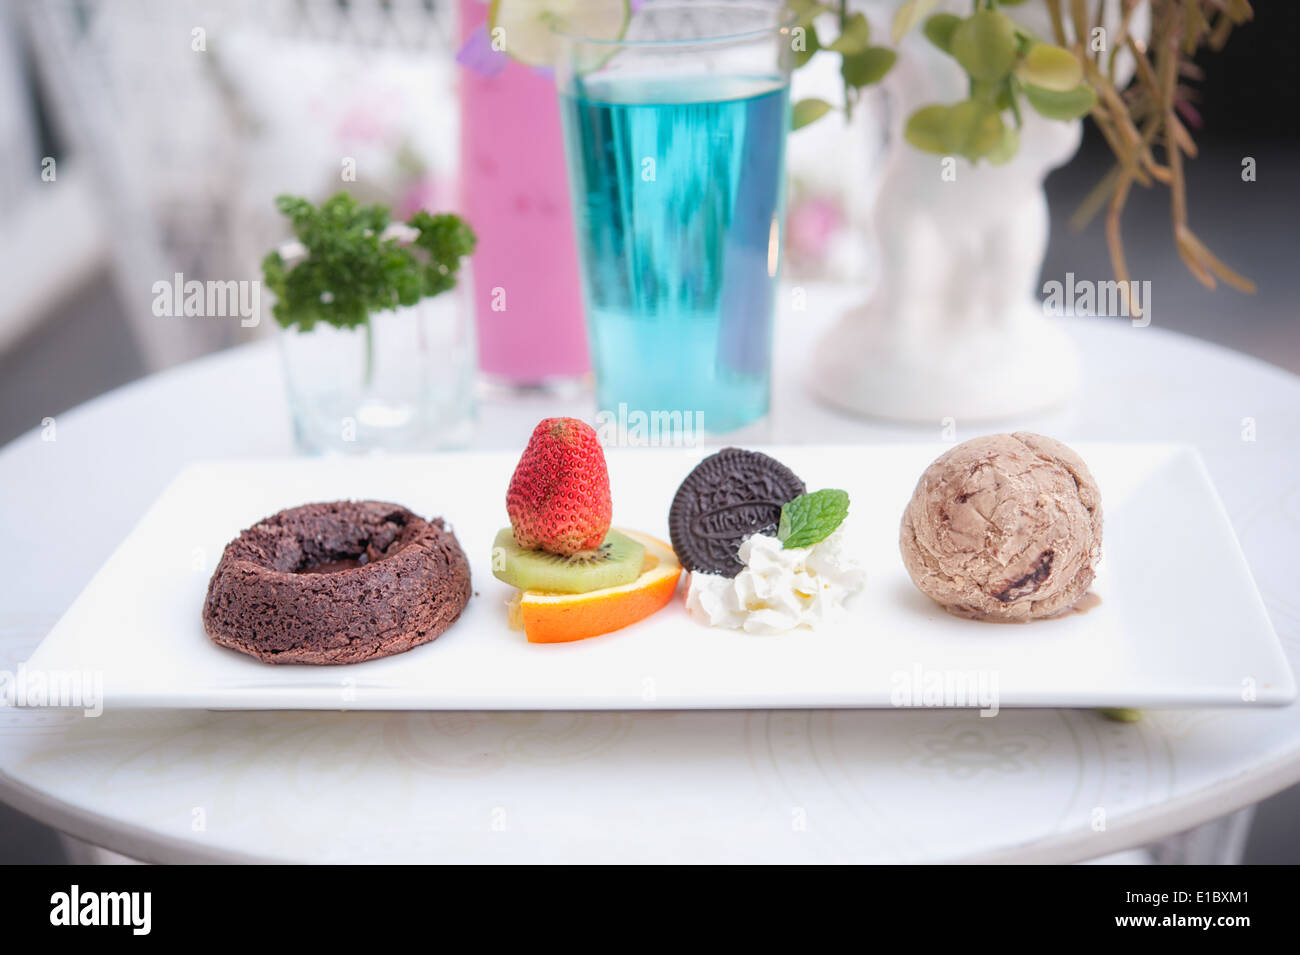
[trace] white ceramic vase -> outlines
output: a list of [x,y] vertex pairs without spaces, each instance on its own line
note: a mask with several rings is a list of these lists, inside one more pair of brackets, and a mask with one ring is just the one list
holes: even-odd
[[[1058,320],[1046,315],[1039,302],[1037,283],[1048,240],[1048,210],[1043,184],[1046,174],[1075,155],[1081,140],[1081,122],[1052,122],[1026,109],[1017,156],[1003,166],[924,154],[906,143],[901,132],[908,116],[925,104],[958,102],[967,96],[967,77],[954,60],[930,44],[917,28],[900,43],[898,62],[876,93],[886,101],[888,151],[876,199],[874,225],[882,262],[872,297],[840,318],[816,349],[811,377],[813,390],[825,402],[859,414],[913,422],[1003,419],[1061,404],[1076,390],[1080,368],[1073,344]],[[1009,7],[1006,11],[1041,36],[1050,38],[1049,25],[1041,8]],[[876,34],[885,36],[895,4],[878,0],[864,5]],[[935,8],[967,16],[971,4],[950,0]]]

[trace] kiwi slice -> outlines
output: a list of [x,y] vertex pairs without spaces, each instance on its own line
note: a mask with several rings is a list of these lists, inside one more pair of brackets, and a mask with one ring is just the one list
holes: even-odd
[[510,526],[499,531],[494,542],[492,556],[492,571],[497,578],[520,589],[564,593],[582,593],[632,582],[642,573],[646,550],[642,544],[615,530],[610,529],[600,547],[565,556],[534,549],[524,549],[517,544]]

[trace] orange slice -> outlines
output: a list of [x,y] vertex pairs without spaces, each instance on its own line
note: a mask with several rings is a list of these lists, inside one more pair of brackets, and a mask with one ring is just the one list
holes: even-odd
[[664,607],[673,597],[682,569],[669,545],[654,538],[623,529],[625,534],[643,544],[646,552],[642,574],[631,583],[578,594],[563,594],[522,590],[510,604],[511,625],[523,628],[528,641],[536,643],[555,643],[576,641],[618,630],[651,615]]

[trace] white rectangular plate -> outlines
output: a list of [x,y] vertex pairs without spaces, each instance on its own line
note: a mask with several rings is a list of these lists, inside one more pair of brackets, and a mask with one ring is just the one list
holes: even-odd
[[[1222,506],[1195,451],[1177,446],[1079,445],[1102,489],[1105,520],[1103,559],[1095,589],[1102,602],[1088,612],[1019,626],[954,619],[927,600],[911,584],[897,550],[899,518],[921,471],[944,447],[911,445],[769,448],[812,488],[841,487],[852,495],[845,535],[869,573],[868,587],[841,621],[824,629],[760,637],[705,627],[686,615],[681,595],[651,619],[609,635],[565,645],[533,645],[507,626],[505,603],[512,590],[490,574],[491,540],[505,521],[504,495],[517,453],[203,463],[182,471],[35,652],[28,671],[101,673],[106,706],[282,709],[633,709],[935,705],[1018,706],[1111,707],[1285,704],[1295,696],[1295,683]],[[393,501],[451,522],[471,562],[475,594],[461,619],[437,641],[401,655],[349,666],[267,665],[209,642],[199,619],[206,585],[225,544],[247,526],[289,505],[351,497]],[[669,504],[680,481],[706,449],[621,449],[608,453],[617,524],[665,537]]]

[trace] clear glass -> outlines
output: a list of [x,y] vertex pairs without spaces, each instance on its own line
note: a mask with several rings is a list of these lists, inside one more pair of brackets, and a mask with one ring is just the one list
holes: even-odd
[[598,41],[560,31],[562,52],[557,75],[598,409],[617,416],[640,413],[654,419],[691,421],[711,433],[731,432],[765,416],[769,408],[773,310],[784,220],[786,133],[788,129],[792,15],[780,3],[649,2],[638,7],[620,41]]
[[296,443],[306,453],[418,452],[466,446],[473,436],[475,355],[469,291],[469,264],[465,264],[456,288],[410,307],[372,313],[367,326],[344,330],[320,322],[306,333],[293,328],[279,330],[278,336]]

